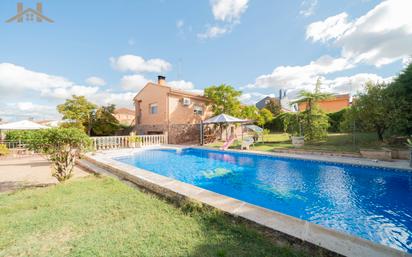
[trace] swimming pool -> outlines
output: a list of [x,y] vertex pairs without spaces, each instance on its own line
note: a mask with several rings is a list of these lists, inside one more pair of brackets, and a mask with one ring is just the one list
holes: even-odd
[[115,160],[206,189],[241,200],[347,233],[407,252],[412,253],[412,173],[398,170],[340,164],[243,153],[225,152],[193,148],[181,149],[153,149],[140,151],[131,156],[117,157]]

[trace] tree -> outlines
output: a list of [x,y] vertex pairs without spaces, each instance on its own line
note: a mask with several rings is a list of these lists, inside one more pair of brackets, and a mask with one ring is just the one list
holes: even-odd
[[265,108],[270,111],[273,115],[274,116],[280,115],[281,111],[280,101],[276,101],[275,99],[269,99],[269,101],[266,105]]
[[389,125],[389,129],[392,134],[404,135],[408,135],[408,136],[412,134],[412,62],[395,78],[394,82],[388,85],[386,91],[387,91],[386,100],[389,110],[392,114],[387,118],[390,120]]
[[81,130],[74,128],[52,128],[50,129],[44,129],[31,132],[30,140],[27,141],[28,145],[31,149],[39,151],[47,156],[52,163],[52,175],[57,178],[58,181],[64,181],[68,179],[72,176],[72,171],[74,167],[76,159],[80,152],[87,148],[91,145],[91,139]]
[[215,85],[205,88],[204,94],[207,98],[211,100],[212,111],[214,112],[214,115],[218,115],[224,113],[229,115],[236,116],[240,114],[240,102],[238,98],[241,94],[241,91],[235,90],[232,86],[224,84],[219,85],[221,86],[215,86]]
[[102,136],[113,135],[115,131],[117,131],[120,127],[119,121],[115,118],[113,114],[115,109],[115,105],[109,105],[107,106],[103,106],[98,109],[92,119],[90,119],[92,122],[91,126],[93,134],[98,136]]
[[324,139],[327,135],[327,130],[329,126],[328,119],[327,115],[320,109],[317,103],[321,100],[331,99],[332,95],[328,93],[324,93],[320,92],[320,86],[321,84],[320,79],[318,79],[315,87],[315,91],[311,92],[303,90],[299,93],[300,99],[294,102],[299,103],[303,102],[306,103],[306,110],[302,112],[302,122],[304,133],[305,140],[310,141],[318,141]]
[[373,84],[372,82],[367,82],[365,86],[365,92],[360,94],[359,95],[351,108],[352,114],[353,119],[359,120],[363,129],[376,132],[380,141],[383,141],[383,135],[390,125],[391,110],[389,107],[389,103],[386,90],[387,86],[386,84],[382,83]]
[[66,99],[65,103],[58,105],[57,108],[58,112],[63,115],[63,119],[69,119],[75,122],[64,124],[67,126],[81,128],[86,131],[87,131],[90,136],[90,132],[91,128],[87,126],[93,112],[97,106],[89,101],[83,96],[79,96],[73,95],[71,99]]
[[251,120],[257,121],[259,117],[259,110],[256,106],[252,105],[248,105],[250,106],[242,106],[241,109],[239,116],[242,118],[246,119]]
[[265,125],[273,120],[273,116],[272,112],[265,108],[262,108],[259,112],[258,121],[257,119],[257,124],[262,127],[266,126]]

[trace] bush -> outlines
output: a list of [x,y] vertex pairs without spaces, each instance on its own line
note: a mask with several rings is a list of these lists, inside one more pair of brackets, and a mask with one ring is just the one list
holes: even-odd
[[38,130],[32,132],[32,136],[29,141],[27,141],[29,148],[44,153],[52,163],[53,170],[51,174],[61,182],[70,178],[77,158],[80,152],[88,148],[91,144],[91,139],[81,130],[73,128],[53,128],[51,129]]
[[0,144],[0,156],[4,156],[9,154],[10,152],[6,145],[4,144]]
[[339,111],[327,114],[329,121],[329,126],[328,131],[331,132],[340,132],[341,130],[341,125],[344,119],[346,113],[348,109],[346,108]]
[[30,130],[16,130],[12,131],[7,131],[6,134],[6,140],[13,141],[30,141],[36,131]]

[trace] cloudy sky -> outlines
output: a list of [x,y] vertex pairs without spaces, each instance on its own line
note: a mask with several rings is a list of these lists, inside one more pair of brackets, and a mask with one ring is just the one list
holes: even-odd
[[[131,107],[133,96],[150,80],[155,81],[158,74],[166,75],[169,84],[177,88],[199,92],[205,87],[216,84],[227,83],[243,91],[242,101],[247,104],[253,103],[266,95],[277,95],[280,89],[286,89],[292,99],[300,89],[312,89],[318,77],[322,80],[323,89],[331,92],[342,93],[356,93],[367,80],[388,81],[408,63],[412,54],[412,0],[377,1],[373,0],[211,0],[107,0],[103,1],[57,0],[43,0],[43,14],[54,20],[54,23],[4,23],[8,19],[15,15],[17,0],[1,0],[0,5],[0,118],[8,120],[18,120],[30,117],[38,119],[58,118],[55,106],[73,94],[84,95],[98,104],[114,103],[118,106]],[[35,8],[36,0],[24,0],[24,8],[30,7]]]

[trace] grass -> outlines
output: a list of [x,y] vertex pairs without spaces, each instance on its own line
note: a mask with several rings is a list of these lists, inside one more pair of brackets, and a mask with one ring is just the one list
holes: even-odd
[[[387,145],[378,141],[376,134],[372,133],[358,133],[353,135],[345,133],[330,133],[325,141],[314,143],[305,143],[305,145],[299,149],[319,151],[346,152],[358,153],[361,148],[377,149]],[[251,147],[251,150],[260,151],[272,151],[276,149],[292,149],[296,148],[292,144],[288,133],[272,133],[264,136],[264,142],[258,142]],[[207,146],[219,148],[224,142],[215,142]],[[236,149],[240,149],[240,142],[237,142],[229,148]]]
[[69,181],[49,188],[33,189],[0,194],[0,256],[77,256],[234,256],[303,256],[303,254],[288,248],[281,248],[276,246],[259,232],[242,224],[240,224],[217,212],[210,211],[189,211],[196,208],[178,208],[174,205],[151,194],[144,193],[111,178],[90,176],[86,178]]

